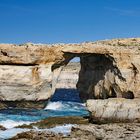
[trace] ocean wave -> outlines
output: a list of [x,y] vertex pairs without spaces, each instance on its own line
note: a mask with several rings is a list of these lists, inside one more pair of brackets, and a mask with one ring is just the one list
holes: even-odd
[[62,133],[63,135],[67,135],[71,133],[71,128],[76,125],[72,124],[66,124],[64,125],[56,126],[52,128],[48,129],[37,129],[39,128],[35,129],[29,129],[15,128],[11,128],[4,131],[0,131],[0,140],[8,139],[13,137],[17,135],[19,133],[26,132],[31,130],[38,131],[49,131],[55,133]]
[[50,110],[58,110],[62,109],[63,105],[62,102],[58,101],[56,102],[49,102],[48,104],[45,108],[45,110],[49,109]]
[[11,138],[15,136],[19,133],[25,132],[30,130],[31,129],[27,129],[15,128],[11,128],[13,129],[8,129],[4,131],[0,131],[0,140],[3,140]]
[[47,106],[46,106],[44,110],[56,110],[71,111],[86,110],[85,104],[74,102],[59,101],[55,102],[49,102]]

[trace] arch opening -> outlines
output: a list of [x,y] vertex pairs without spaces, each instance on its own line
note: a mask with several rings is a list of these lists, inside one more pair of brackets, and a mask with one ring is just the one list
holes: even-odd
[[[122,75],[115,62],[114,58],[109,55],[104,54],[84,53],[65,53],[64,56],[65,60],[60,63],[59,63],[59,67],[63,66],[66,67],[71,63],[73,63],[77,60],[81,62],[79,63],[80,67],[79,74],[77,74],[78,78],[77,83],[75,83],[77,91],[79,92],[79,95],[80,99],[84,102],[89,99],[100,99],[115,98],[120,97],[125,98],[134,98],[134,93],[133,96],[130,92],[128,93],[124,95],[115,81],[115,77],[123,81],[125,81],[125,79]],[[54,66],[53,68],[56,68],[56,65],[58,66],[58,64],[56,64]],[[71,79],[72,78],[75,76],[71,75]],[[125,95],[126,95],[128,96],[126,97]]]
[[63,66],[60,74],[57,80],[57,82],[55,86],[55,90],[54,94],[50,100],[49,104],[47,105],[47,109],[55,110],[55,113],[59,113],[59,115],[70,116],[89,116],[89,113],[87,109],[83,103],[82,102],[80,98],[78,89],[77,89],[76,85],[78,81],[79,76],[79,72],[81,68],[80,61],[79,63],[80,58],[76,57],[76,58],[71,59],[68,63]]
[[81,68],[80,61],[80,57],[72,57],[74,58],[70,59],[68,63],[63,67],[59,76],[57,80],[56,89],[54,94],[51,99],[51,101],[68,101],[81,102],[80,98],[79,97],[79,93],[76,87],[76,85],[78,81],[79,76],[79,72]]

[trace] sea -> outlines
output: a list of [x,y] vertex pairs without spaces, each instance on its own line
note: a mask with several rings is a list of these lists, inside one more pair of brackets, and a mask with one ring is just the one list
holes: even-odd
[[[39,121],[43,119],[47,119],[49,117],[69,116],[88,116],[89,114],[88,110],[86,108],[85,104],[81,102],[78,91],[75,89],[57,89],[55,93],[45,108],[40,110],[33,109],[26,110],[28,109],[16,109],[12,108],[1,110],[0,111],[0,125],[4,126],[7,130],[3,131],[4,130],[0,130],[0,140],[4,140],[12,137],[22,132],[30,131],[32,129],[14,128],[17,126],[24,124],[30,124],[30,123]],[[65,135],[69,134],[71,131],[71,127],[77,124],[62,124],[64,125],[53,127],[55,128],[45,129],[45,130],[50,131],[57,133],[62,133]],[[34,130],[41,131],[45,131],[42,129],[34,128]]]

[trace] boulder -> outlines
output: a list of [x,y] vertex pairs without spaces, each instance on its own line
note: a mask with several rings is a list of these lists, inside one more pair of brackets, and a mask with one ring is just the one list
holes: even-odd
[[121,122],[140,122],[140,99],[136,99],[130,100],[132,99],[116,98],[109,98],[111,99],[100,100],[102,99],[95,100],[89,99],[91,100],[87,100],[87,108],[90,112],[90,118],[91,122],[98,123],[104,123]]

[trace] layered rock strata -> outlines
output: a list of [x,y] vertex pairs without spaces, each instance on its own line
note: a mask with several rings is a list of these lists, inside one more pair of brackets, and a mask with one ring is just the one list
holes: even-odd
[[[105,99],[115,97],[127,98],[131,99],[140,97],[140,81],[139,83],[140,75],[139,73],[140,69],[140,38],[133,38],[129,39],[117,39],[113,40],[101,41],[77,44],[54,44],[50,45],[32,44],[15,45],[11,44],[0,44],[0,99],[1,103],[6,103],[4,107],[16,102],[20,106],[19,104],[24,102],[33,103],[45,102],[50,99],[54,92],[56,88],[58,78],[64,66],[67,65],[70,60],[75,57],[80,57],[81,70],[80,70],[78,83],[77,84],[77,88],[80,94],[81,99],[85,101],[88,99]],[[27,105],[21,105],[21,108],[25,106]],[[44,106],[42,104],[41,108]]]
[[131,100],[132,99],[115,98],[109,98],[111,99],[100,100],[102,99],[96,100],[87,100],[87,107],[88,109],[91,113],[90,120],[95,123],[103,123],[120,122],[135,122],[139,123],[140,121],[140,101],[139,99],[135,99]]
[[69,62],[62,70],[57,81],[57,83],[56,88],[59,89],[63,88],[64,89],[76,89],[76,85],[78,81],[78,79],[80,68],[80,63],[78,62]]

